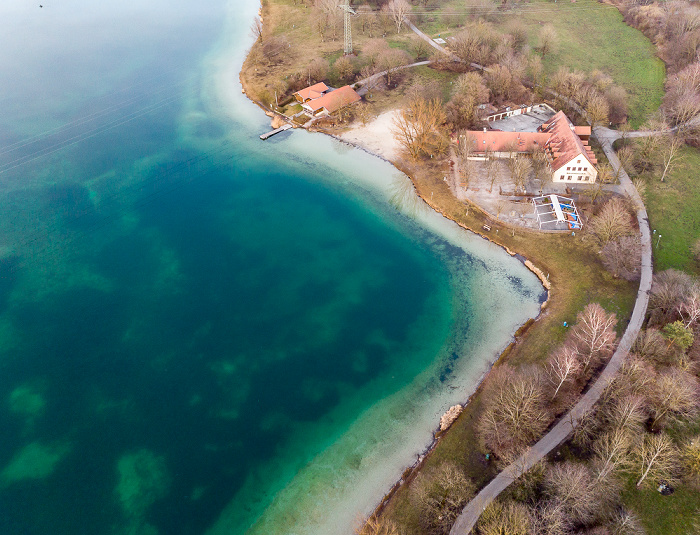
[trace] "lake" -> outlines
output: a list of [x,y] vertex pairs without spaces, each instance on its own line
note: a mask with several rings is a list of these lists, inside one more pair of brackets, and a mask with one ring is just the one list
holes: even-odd
[[499,248],[440,217],[415,198],[409,180],[385,161],[322,135],[294,130],[262,142],[256,137],[270,128],[267,117],[241,94],[237,73],[251,39],[248,29],[258,6],[255,2],[211,0],[204,9],[195,0],[108,1],[67,0],[41,7],[18,0],[6,0],[0,7],[0,198],[0,479],[0,532],[15,534],[252,534],[350,534],[359,515],[367,514],[430,441],[441,414],[453,403],[464,401],[520,324],[537,315],[544,291],[535,276]]

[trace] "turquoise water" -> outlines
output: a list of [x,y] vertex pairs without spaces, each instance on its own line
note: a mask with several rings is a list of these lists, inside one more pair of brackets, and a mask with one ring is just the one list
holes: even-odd
[[0,533],[27,534],[350,533],[355,516],[367,513],[428,441],[442,411],[465,397],[518,324],[537,313],[542,288],[528,271],[498,249],[457,229],[412,200],[404,177],[377,158],[324,137],[295,131],[261,143],[256,136],[268,128],[263,114],[241,96],[235,77],[248,41],[248,25],[258,6],[251,2],[208,1],[206,9],[193,0],[139,2],[70,0],[40,8],[18,0],[7,0],[0,8],[0,196],[0,464]]

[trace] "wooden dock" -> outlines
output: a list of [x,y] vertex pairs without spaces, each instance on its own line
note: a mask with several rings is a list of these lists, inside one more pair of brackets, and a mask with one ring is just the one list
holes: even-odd
[[287,123],[278,128],[266,133],[259,136],[261,140],[265,140],[274,135],[283,131],[285,131],[293,127],[292,125]]

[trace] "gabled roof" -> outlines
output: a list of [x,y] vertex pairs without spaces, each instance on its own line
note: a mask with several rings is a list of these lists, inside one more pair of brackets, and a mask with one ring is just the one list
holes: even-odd
[[329,114],[345,106],[361,100],[361,97],[348,85],[347,85],[327,93],[319,98],[310,101],[305,103],[305,106],[311,109],[314,113],[323,108],[325,108]]
[[563,112],[561,110],[540,127],[540,131],[551,134],[551,137],[547,144],[548,151],[552,160],[551,165],[553,171],[556,171],[581,154],[593,165],[597,164],[597,159],[588,144],[583,142],[576,131],[576,127],[572,124]]
[[467,134],[467,139],[471,139],[472,149],[475,152],[481,153],[487,150],[491,152],[508,152],[515,150],[518,152],[531,152],[537,149],[543,149],[551,135],[547,133],[519,132],[493,131],[469,131]]
[[324,82],[320,82],[313,85],[300,90],[293,94],[304,101],[311,99],[315,99],[319,98],[330,89]]

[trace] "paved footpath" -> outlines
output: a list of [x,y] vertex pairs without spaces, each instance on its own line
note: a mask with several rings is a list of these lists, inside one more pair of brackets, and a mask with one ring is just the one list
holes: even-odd
[[597,380],[572,409],[539,441],[499,474],[470,501],[457,519],[451,530],[449,535],[466,535],[470,533],[484,509],[505,489],[522,474],[531,468],[568,437],[584,415],[592,408],[608,385],[614,378],[624,361],[642,326],[648,303],[653,271],[651,238],[647,215],[643,202],[612,148],[612,144],[619,136],[618,132],[602,127],[594,127],[594,134],[600,143],[612,167],[619,175],[620,184],[628,196],[633,200],[637,210],[636,214],[639,225],[642,249],[641,278],[633,313],[627,328],[615,352]]

